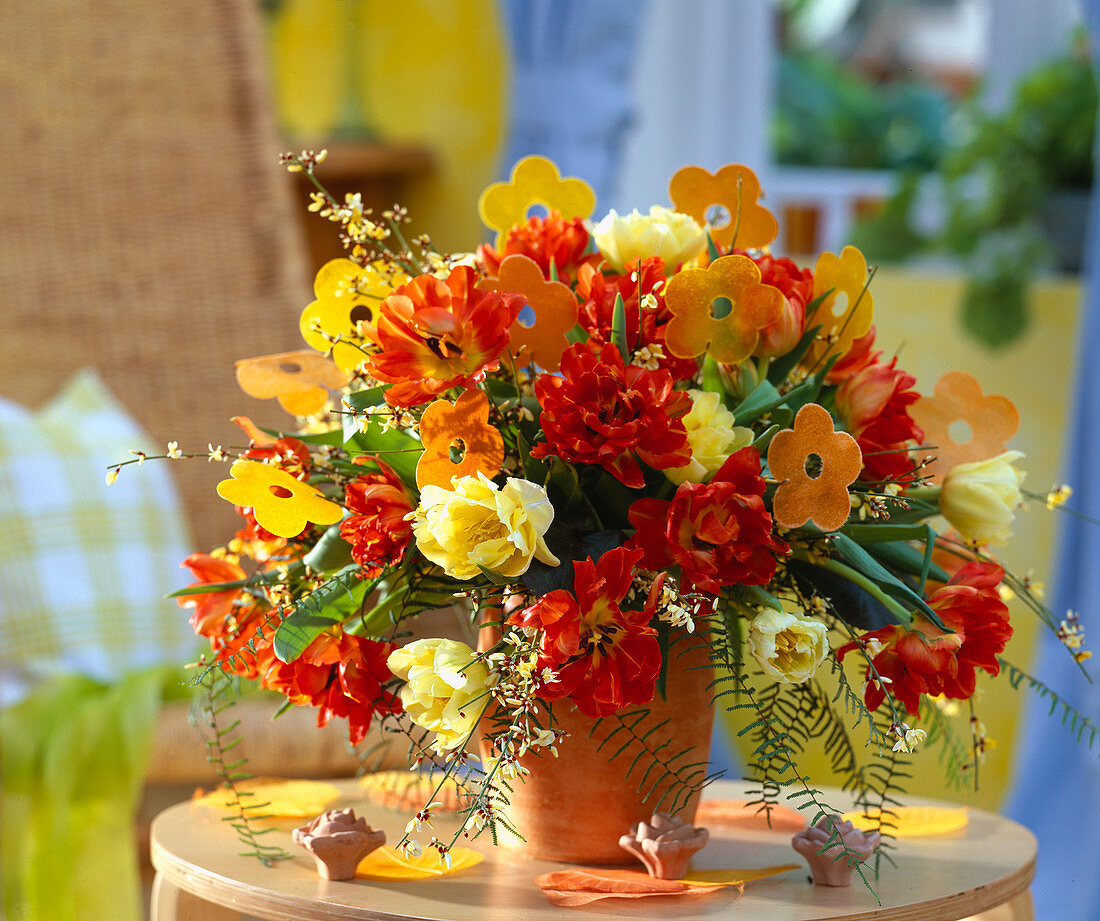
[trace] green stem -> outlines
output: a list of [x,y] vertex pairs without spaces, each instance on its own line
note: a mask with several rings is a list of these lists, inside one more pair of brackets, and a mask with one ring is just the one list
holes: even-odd
[[913,621],[914,613],[885,592],[873,581],[852,568],[836,560],[815,558],[805,551],[794,551],[795,558],[831,572],[858,586],[878,601],[902,622],[907,624]]

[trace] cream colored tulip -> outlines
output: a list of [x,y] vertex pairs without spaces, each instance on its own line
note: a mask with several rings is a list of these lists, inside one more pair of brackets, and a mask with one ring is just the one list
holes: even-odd
[[752,443],[753,433],[748,428],[734,426],[735,417],[723,404],[719,394],[707,391],[688,390],[693,402],[692,408],[683,418],[692,455],[691,461],[683,467],[665,469],[665,476],[678,485],[685,482],[700,483],[708,481],[732,453]]
[[510,578],[525,574],[534,558],[555,567],[559,562],[546,545],[544,536],[554,518],[554,509],[544,489],[526,480],[510,477],[502,488],[479,473],[455,479],[451,490],[428,484],[421,492],[420,504],[414,513],[413,529],[418,549],[425,557],[443,568],[446,573],[457,579],[475,579],[483,567]]
[[474,651],[464,643],[449,639],[434,638],[415,641],[391,653],[387,661],[389,670],[406,682],[399,692],[405,711],[414,723],[437,734],[432,746],[441,753],[464,746],[489,701],[490,674],[485,664],[475,658]]
[[805,682],[813,676],[829,652],[826,626],[821,621],[791,613],[765,609],[750,622],[748,637],[749,650],[767,676],[779,682],[796,684]]
[[1014,464],[1025,456],[1020,451],[1008,451],[986,460],[955,465],[944,477],[939,498],[940,511],[964,539],[981,543],[1005,543],[1010,537],[1016,509],[1022,504],[1021,486],[1025,476]]
[[652,206],[647,216],[635,211],[622,217],[612,210],[592,229],[592,236],[597,248],[614,271],[622,272],[631,259],[657,256],[663,259],[667,273],[674,272],[679,264],[693,258],[702,252],[706,244],[705,229],[689,216],[660,206]]

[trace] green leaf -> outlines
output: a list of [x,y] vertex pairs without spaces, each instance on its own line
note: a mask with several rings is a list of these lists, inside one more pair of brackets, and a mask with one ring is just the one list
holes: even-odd
[[478,568],[481,572],[489,581],[495,585],[506,585],[516,580],[505,576],[487,567],[478,564]]
[[314,572],[327,573],[343,569],[352,563],[351,546],[340,534],[340,524],[337,523],[328,528],[314,546],[303,558],[303,562]]
[[703,389],[710,392],[715,392],[727,396],[725,388],[718,370],[718,363],[710,355],[706,355],[704,359],[703,368]]
[[626,337],[626,320],[625,307],[621,292],[616,297],[613,312],[611,334],[611,341],[617,348],[625,364],[629,364],[631,359]]
[[843,526],[840,531],[862,545],[871,543],[916,540],[924,540],[928,529],[926,525],[884,523],[878,524],[850,523]]
[[777,385],[783,382],[791,371],[796,367],[808,351],[821,329],[822,325],[817,325],[805,331],[796,346],[789,352],[775,359],[769,367],[767,377],[772,383]]
[[748,425],[771,410],[785,402],[785,399],[768,380],[762,380],[732,411],[737,425]]
[[740,585],[738,589],[742,601],[754,607],[768,607],[780,612],[784,609],[779,599],[759,586],[753,585]]
[[516,435],[517,441],[517,448],[524,473],[524,478],[534,483],[545,486],[551,467],[544,461],[531,456],[531,445],[522,433],[517,431]]
[[279,625],[274,635],[274,648],[276,655],[281,661],[289,663],[295,661],[310,644],[323,632],[341,621],[334,616],[313,612],[293,613]]
[[227,582],[198,584],[179,589],[169,593],[165,597],[172,598],[226,591],[243,588],[249,584],[251,580],[246,579]]
[[766,454],[771,441],[777,433],[781,430],[782,426],[778,423],[772,425],[753,440],[752,446],[762,455]]
[[908,543],[902,542],[878,542],[869,546],[868,551],[878,560],[901,571],[921,578],[922,584],[930,576],[937,581],[946,582],[950,576],[940,567],[931,563],[930,554]]
[[710,262],[713,262],[718,259],[721,255],[709,231],[706,236],[708,253]]
[[667,700],[667,683],[669,659],[669,630],[670,626],[668,622],[663,620],[658,620],[656,624],[657,639],[660,652],[660,668],[655,683],[655,700],[658,696],[663,700]]

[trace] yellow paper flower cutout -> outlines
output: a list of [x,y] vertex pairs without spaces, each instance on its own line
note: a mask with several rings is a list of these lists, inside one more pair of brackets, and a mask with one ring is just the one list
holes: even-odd
[[[900,807],[896,806],[891,808],[889,820],[892,826],[891,833],[896,837],[917,837],[950,834],[965,829],[969,820],[968,809],[960,807]],[[876,830],[879,826],[878,818],[874,815],[868,815],[858,811],[842,814],[841,819],[852,823],[855,827],[864,832]]]
[[768,209],[758,203],[762,193],[760,183],[754,172],[744,165],[732,164],[723,167],[713,174],[698,166],[683,167],[670,180],[669,193],[676,210],[691,216],[700,224],[707,224],[707,212],[714,206],[722,207],[728,216],[724,223],[710,228],[710,233],[715,242],[727,248],[734,243],[741,249],[762,248],[773,242],[778,233],[778,225],[775,217]]
[[499,278],[484,279],[477,284],[478,289],[520,293],[524,296],[535,315],[534,324],[526,326],[517,319],[511,327],[508,349],[518,369],[533,363],[544,370],[557,372],[560,367],[561,356],[570,343],[566,335],[577,323],[578,307],[576,298],[568,286],[560,282],[546,280],[536,262],[525,255],[514,254],[505,258],[500,265]]
[[[344,257],[328,261],[317,273],[314,283],[315,300],[308,305],[301,315],[299,325],[303,338],[310,347],[327,354],[331,348],[333,361],[350,376],[367,355],[364,349],[373,332],[379,304],[399,286],[408,282],[408,276],[401,272],[391,273],[380,263],[364,267]],[[333,343],[334,337],[340,337],[342,341]]]
[[247,395],[260,399],[277,398],[281,406],[292,415],[305,416],[319,412],[325,406],[330,390],[342,387],[348,382],[348,376],[331,361],[312,351],[301,350],[242,360],[236,363],[236,376],[240,387]]
[[221,481],[217,487],[218,495],[235,505],[251,508],[258,524],[266,530],[283,538],[293,538],[300,534],[310,522],[322,525],[331,525],[341,520],[343,511],[341,506],[327,499],[316,488],[302,482],[278,467],[250,460],[238,460],[231,467],[231,479]]
[[556,164],[549,159],[539,156],[529,156],[519,161],[513,168],[509,182],[495,183],[486,188],[479,199],[478,210],[484,224],[497,232],[496,244],[499,249],[504,233],[527,220],[529,209],[535,205],[542,205],[549,211],[559,211],[564,219],[590,217],[595,208],[596,200],[593,190],[583,180],[573,177],[563,179]]
[[[749,357],[757,345],[760,330],[774,323],[784,306],[784,296],[777,288],[762,284],[760,270],[750,259],[742,255],[729,255],[718,258],[705,269],[693,268],[685,269],[670,279],[665,289],[666,306],[673,317],[666,326],[666,346],[678,358],[694,358],[705,352],[720,363],[735,364]],[[732,307],[723,317],[716,303],[717,298],[726,298]]]
[[451,848],[449,852],[451,863],[449,867],[442,862],[437,851],[431,848],[419,855],[406,857],[400,854],[392,846],[384,846],[368,854],[358,865],[356,876],[363,879],[384,880],[416,880],[443,876],[475,866],[483,861],[484,855],[469,848],[457,847]]
[[[823,531],[833,531],[844,525],[850,513],[849,486],[858,476],[862,468],[862,453],[855,439],[848,433],[834,430],[834,422],[828,411],[818,404],[809,403],[803,406],[795,416],[793,427],[777,433],[769,446],[767,458],[771,475],[780,482],[773,499],[773,515],[776,522],[786,528],[797,528],[810,521]],[[807,463],[815,455],[820,463],[820,470],[813,473],[807,470]]]
[[[453,405],[448,400],[436,400],[425,409],[420,422],[420,433],[424,448],[416,468],[417,487],[421,489],[430,484],[451,490],[453,477],[473,476],[480,472],[491,479],[500,471],[504,457],[504,444],[500,431],[489,423],[490,404],[485,394],[476,388],[463,392]],[[461,460],[457,462],[451,461],[450,448],[457,441],[461,441],[463,452]]]
[[853,342],[867,333],[873,322],[873,299],[868,286],[868,267],[862,252],[854,246],[846,246],[839,256],[830,252],[821,253],[815,266],[813,295],[814,299],[831,290],[831,294],[819,305],[812,317],[807,318],[807,327],[822,326],[818,336],[808,354],[808,363],[818,366],[827,356],[836,355],[843,356],[851,347]]

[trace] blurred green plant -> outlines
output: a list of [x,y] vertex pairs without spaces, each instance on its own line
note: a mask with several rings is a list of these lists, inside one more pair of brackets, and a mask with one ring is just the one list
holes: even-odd
[[1082,46],[1031,71],[1017,84],[1010,105],[1001,113],[990,113],[973,100],[949,121],[953,141],[934,168],[943,195],[941,224],[929,230],[917,229],[914,216],[922,175],[913,169],[900,176],[896,192],[879,212],[856,226],[851,240],[871,260],[894,261],[920,254],[948,253],[961,259],[969,279],[961,310],[961,324],[972,337],[994,349],[1016,340],[1028,326],[1028,287],[1036,272],[1053,267],[1063,271],[1078,271],[1088,196],[1093,177],[1092,151],[1096,125],[1097,89],[1092,64]]
[[929,84],[910,81],[879,84],[850,69],[833,56],[822,52],[799,51],[782,54],[779,60],[777,104],[772,123],[772,144],[779,163],[786,165],[859,169],[932,169],[938,161],[945,145],[942,128],[951,110],[948,94]]

